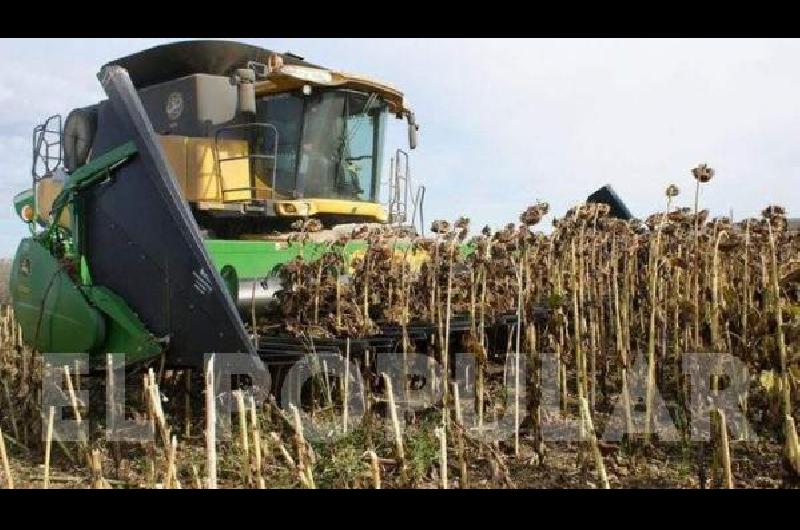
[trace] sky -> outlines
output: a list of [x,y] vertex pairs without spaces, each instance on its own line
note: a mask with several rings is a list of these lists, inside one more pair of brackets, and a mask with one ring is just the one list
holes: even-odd
[[[715,215],[754,216],[767,204],[782,204],[792,217],[800,216],[800,79],[800,40],[660,39],[248,39],[218,37],[246,42],[277,51],[290,51],[329,68],[369,75],[401,88],[414,109],[420,126],[418,148],[411,152],[412,185],[426,185],[425,224],[437,218],[470,217],[476,230],[488,223],[493,229],[517,220],[519,213],[537,200],[549,201],[552,214],[559,215],[602,185],[611,184],[633,213],[641,218],[665,205],[664,189],[672,182],[682,190],[677,205],[692,205],[694,189],[691,168],[704,161],[716,169],[716,176],[703,190],[699,201]],[[0,257],[10,257],[27,229],[13,211],[12,196],[30,186],[31,129],[51,114],[62,114],[105,98],[95,74],[108,61],[173,39],[0,39]],[[386,155],[408,145],[404,122],[390,120]]]

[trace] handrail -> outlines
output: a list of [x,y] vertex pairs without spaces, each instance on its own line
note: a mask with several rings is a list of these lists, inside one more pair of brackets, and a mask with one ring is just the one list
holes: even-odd
[[[32,137],[33,150],[32,155],[32,175],[34,182],[36,182],[59,167],[63,160],[63,136],[62,119],[60,113],[49,117],[42,123],[33,128]],[[44,173],[40,175],[37,171],[37,163],[42,161],[44,168]],[[48,141],[48,134],[57,134],[56,141]],[[51,153],[53,146],[58,148],[57,155]],[[51,122],[57,122],[55,128],[51,128]],[[54,163],[51,167],[51,162],[56,162]]]
[[415,222],[417,211],[419,211],[420,229],[419,231],[420,235],[424,236],[424,227],[423,210],[426,188],[423,184],[417,187],[417,189],[413,203],[413,207],[411,219],[412,226],[416,227],[416,222]]
[[[247,159],[248,160],[254,159],[273,160],[272,171],[270,182],[272,198],[276,196],[276,190],[275,186],[276,182],[277,154],[279,135],[277,128],[273,125],[269,123],[258,122],[254,123],[237,124],[224,127],[217,130],[214,137],[214,155],[221,193],[223,202],[225,202],[225,194],[230,192],[243,191],[249,191],[254,192],[258,191],[258,187],[254,186],[239,188],[225,188],[224,180],[221,168],[223,162],[228,162]],[[255,128],[260,127],[273,131],[274,140],[273,149],[271,155],[257,153],[249,153],[246,155],[240,155],[222,158],[219,149],[220,136],[227,131],[239,129]]]

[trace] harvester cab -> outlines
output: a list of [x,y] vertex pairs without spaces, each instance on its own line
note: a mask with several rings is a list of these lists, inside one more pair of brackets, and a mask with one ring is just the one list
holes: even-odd
[[[321,246],[292,244],[288,236],[297,221],[315,217],[324,228],[315,238],[335,238],[337,229],[352,223],[412,223],[421,216],[424,187],[412,194],[407,152],[398,150],[391,162],[387,205],[380,203],[385,132],[389,115],[408,121],[409,148],[416,148],[418,124],[401,91],[377,80],[318,67],[300,58],[234,42],[190,40],[156,47],[105,64],[98,76],[109,99],[70,112],[63,124],[57,115],[34,130],[33,187],[14,198],[17,212],[31,227],[31,236],[20,243],[12,273],[12,297],[26,342],[44,352],[126,353],[130,362],[166,353],[172,366],[200,366],[205,352],[256,352],[239,312],[267,303],[277,283],[263,280],[279,265],[300,255],[311,259],[322,252]],[[358,251],[359,241],[348,243],[347,253]],[[410,217],[408,196],[415,194]]]

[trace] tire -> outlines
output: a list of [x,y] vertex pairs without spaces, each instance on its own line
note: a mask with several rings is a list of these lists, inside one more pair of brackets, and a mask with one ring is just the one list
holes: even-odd
[[97,126],[97,110],[95,106],[72,110],[66,119],[63,133],[64,155],[64,166],[70,173],[84,165],[88,160]]

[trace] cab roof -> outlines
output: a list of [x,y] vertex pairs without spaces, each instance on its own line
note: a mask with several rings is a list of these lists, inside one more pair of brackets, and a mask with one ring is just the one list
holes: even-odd
[[[117,65],[126,69],[134,85],[138,89],[195,74],[231,75],[235,69],[245,67],[248,61],[266,63],[270,55],[276,52],[256,46],[233,41],[219,40],[192,40],[174,42],[149,48],[108,62],[103,66]],[[279,53],[285,64],[314,67],[318,67],[293,54],[288,53]]]

